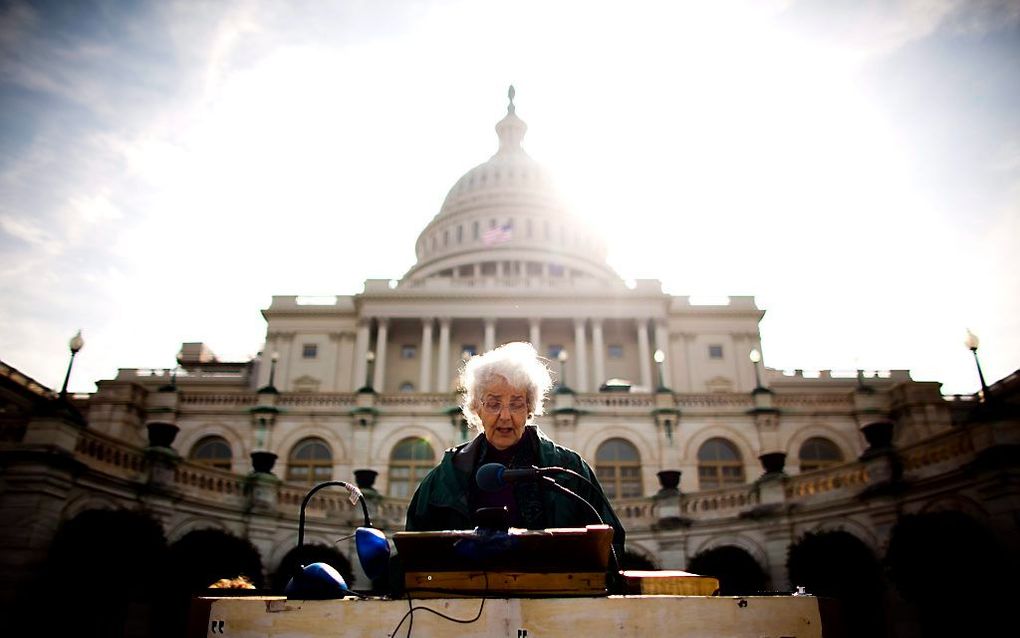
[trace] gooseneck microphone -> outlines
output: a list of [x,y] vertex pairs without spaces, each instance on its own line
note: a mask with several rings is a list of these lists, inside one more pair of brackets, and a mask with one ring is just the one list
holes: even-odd
[[[372,525],[366,501],[362,492],[356,485],[343,481],[327,481],[318,484],[308,491],[301,503],[299,515],[298,538],[298,548],[302,548],[304,544],[305,510],[313,495],[321,489],[332,486],[344,487],[351,495],[353,502],[360,502],[365,524],[355,530],[355,544],[358,557],[365,574],[374,581],[385,575],[388,569],[390,550],[388,541],[383,533]],[[342,576],[331,566],[325,563],[313,563],[307,566],[299,565],[298,571],[284,589],[288,596],[311,599],[334,598],[343,597],[347,592],[358,594],[349,590]]]
[[520,482],[534,482],[554,474],[565,473],[573,476],[593,487],[588,479],[576,472],[567,468],[555,466],[541,468],[537,467],[514,469],[510,469],[498,463],[487,463],[478,468],[476,475],[476,482],[479,488],[488,492],[497,492],[509,484]]

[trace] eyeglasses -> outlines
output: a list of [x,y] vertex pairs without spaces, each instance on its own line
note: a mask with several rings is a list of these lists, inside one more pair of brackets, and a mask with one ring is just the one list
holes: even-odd
[[498,400],[490,399],[483,402],[482,406],[485,411],[491,414],[496,415],[500,414],[503,410],[504,406],[508,408],[510,413],[519,413],[527,410],[528,405],[526,399],[513,399],[507,405]]

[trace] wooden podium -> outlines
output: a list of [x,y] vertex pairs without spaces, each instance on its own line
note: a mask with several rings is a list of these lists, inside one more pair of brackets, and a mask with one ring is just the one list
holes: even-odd
[[463,596],[589,596],[607,594],[606,582],[613,531],[608,525],[592,525],[587,527],[537,530],[511,529],[506,532],[478,532],[470,530],[427,532],[398,532],[393,539],[405,573],[404,586],[408,595],[415,598]]

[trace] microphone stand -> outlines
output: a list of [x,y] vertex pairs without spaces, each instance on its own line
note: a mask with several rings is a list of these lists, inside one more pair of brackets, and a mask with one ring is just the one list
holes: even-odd
[[[542,484],[546,485],[584,504],[593,515],[599,524],[605,524],[601,516],[590,502],[575,492],[556,482],[553,478],[546,476],[541,476]],[[610,593],[618,593],[622,592],[621,581],[621,568],[615,549],[611,541],[610,546],[610,569],[608,575],[608,588]],[[590,485],[590,481],[581,476],[577,473],[570,470],[563,470],[580,478]]]
[[305,496],[300,506],[298,538],[298,548],[303,546],[305,519],[305,509],[311,498],[314,494],[325,487],[334,486],[338,486],[343,487],[351,493],[356,495],[362,507],[365,522],[364,527],[372,527],[366,502],[360,488],[344,481],[334,480],[320,483],[313,487]]

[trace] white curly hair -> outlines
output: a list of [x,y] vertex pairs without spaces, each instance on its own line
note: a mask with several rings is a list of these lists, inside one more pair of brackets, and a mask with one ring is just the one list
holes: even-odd
[[532,344],[525,342],[510,342],[483,354],[471,357],[464,365],[460,374],[460,386],[463,390],[461,409],[468,423],[481,431],[482,422],[477,410],[486,388],[493,384],[497,378],[502,378],[511,385],[525,390],[528,406],[529,419],[543,414],[543,404],[552,385],[551,375],[544,359],[540,357]]

